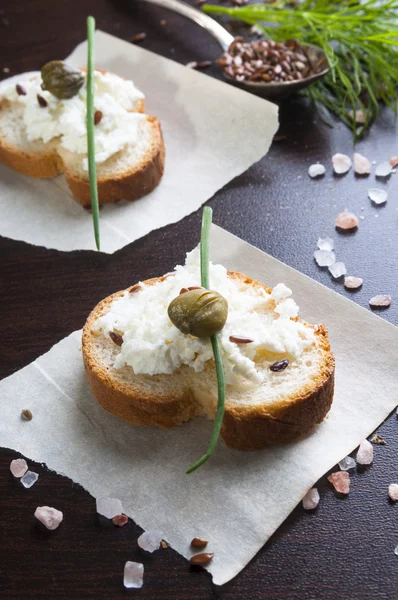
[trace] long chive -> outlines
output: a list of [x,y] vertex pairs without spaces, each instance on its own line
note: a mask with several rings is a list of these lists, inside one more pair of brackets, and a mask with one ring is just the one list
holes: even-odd
[[[218,399],[216,415],[209,445],[205,454],[187,470],[187,474],[191,473],[207,461],[211,456],[216,446],[220,432],[224,414],[225,402],[225,380],[219,340],[217,334],[210,337],[212,346],[216,370],[218,391]],[[209,278],[209,242],[210,230],[212,219],[212,209],[208,206],[203,209],[201,236],[200,248],[201,268],[201,281],[202,287],[209,289],[210,285]]]
[[87,36],[88,44],[87,67],[87,107],[86,105],[87,131],[88,165],[91,202],[94,230],[95,241],[97,250],[100,250],[99,210],[98,192],[96,172],[95,151],[94,114],[94,44],[95,20],[91,15],[87,19]]

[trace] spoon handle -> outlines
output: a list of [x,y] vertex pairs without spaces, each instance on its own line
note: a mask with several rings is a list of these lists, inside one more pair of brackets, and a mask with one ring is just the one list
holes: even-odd
[[212,18],[198,10],[179,0],[145,0],[146,2],[166,8],[184,16],[185,17],[193,21],[203,28],[216,39],[224,51],[226,51],[234,39],[232,35],[228,31]]

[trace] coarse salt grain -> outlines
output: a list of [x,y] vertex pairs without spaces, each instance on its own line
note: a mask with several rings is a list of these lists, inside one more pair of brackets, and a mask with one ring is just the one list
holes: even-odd
[[358,464],[363,465],[368,465],[373,462],[373,458],[374,452],[372,444],[366,439],[361,442],[356,456],[356,460]]
[[334,252],[332,251],[320,250],[318,250],[314,252],[314,258],[319,267],[329,267],[335,263],[336,262],[336,258]]
[[373,188],[368,190],[368,196],[371,201],[375,204],[379,205],[384,204],[387,200],[388,199],[388,195],[386,191],[381,189],[375,188]]
[[303,507],[306,510],[313,510],[318,506],[320,499],[319,492],[318,492],[317,488],[311,488],[304,497],[302,501]]
[[354,170],[357,175],[369,175],[371,170],[371,165],[368,159],[362,155],[358,153],[354,153]]
[[358,217],[354,214],[348,211],[344,211],[336,217],[335,224],[336,228],[344,230],[349,230],[358,227]]
[[112,518],[112,521],[115,526],[122,527],[127,524],[128,520],[128,518],[126,515],[122,514],[120,515],[118,515]]
[[345,471],[336,472],[331,474],[328,478],[328,480],[333,486],[337,492],[346,495],[348,495],[350,488],[350,478],[349,474]]
[[341,460],[338,464],[338,465],[342,471],[347,471],[356,467],[356,463],[355,459],[349,456],[347,456]]
[[398,501],[398,484],[392,483],[391,485],[390,483],[388,490],[388,494],[390,499],[395,502]]
[[20,480],[22,484],[25,488],[30,488],[35,484],[39,477],[40,476],[36,473],[28,470],[21,478]]
[[347,173],[350,169],[352,165],[352,162],[350,157],[344,154],[336,153],[332,158],[333,167],[336,174],[340,174],[339,175]]
[[347,273],[346,265],[342,262],[337,262],[328,267],[329,272],[332,274],[333,278],[337,279],[341,277]]
[[308,170],[308,173],[311,178],[314,178],[319,177],[324,175],[326,171],[324,165],[318,163],[310,166]]
[[348,289],[357,289],[361,287],[363,283],[363,279],[358,277],[352,276],[346,276],[344,280],[344,286]]
[[385,162],[378,165],[377,166],[375,172],[376,177],[386,177],[390,176],[392,171],[392,167],[390,163],[389,162]]
[[54,530],[58,528],[63,519],[63,513],[60,511],[54,508],[46,506],[37,507],[34,515],[48,530]]
[[28,466],[25,460],[26,459],[15,459],[11,461],[10,466],[10,470],[12,474],[15,478],[21,478],[28,470]]
[[398,547],[397,545],[394,551],[394,554],[398,556]]
[[394,168],[398,166],[398,156],[392,156],[390,160],[390,164],[392,168]]
[[140,535],[137,541],[139,547],[146,551],[151,553],[158,549],[159,549],[161,541],[162,541],[163,535],[160,531],[156,530],[149,530]]
[[103,498],[97,498],[96,503],[96,509],[97,513],[103,516],[108,519],[111,519],[118,515],[120,515],[123,511],[122,503],[119,499],[115,498],[109,498],[105,497]]
[[131,561],[126,561],[124,569],[124,578],[123,582],[125,588],[133,588],[138,589],[143,586],[144,564]]
[[327,251],[331,251],[334,250],[334,240],[330,238],[318,238],[317,243],[317,247],[321,250]]
[[369,305],[373,308],[382,308],[390,306],[392,300],[391,296],[387,295],[376,295],[369,300]]

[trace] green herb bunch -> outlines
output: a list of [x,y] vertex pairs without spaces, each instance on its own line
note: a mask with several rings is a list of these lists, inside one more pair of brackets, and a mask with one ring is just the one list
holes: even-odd
[[[391,107],[396,114],[396,89],[398,79],[398,0],[369,0],[361,2],[354,0],[331,1],[327,0],[306,0],[296,3],[278,1],[272,4],[259,4],[236,8],[228,8],[204,4],[203,10],[208,13],[224,14],[252,25],[256,25],[263,31],[265,36],[276,41],[295,39],[304,44],[312,44],[321,47],[329,60],[330,70],[325,77],[308,88],[305,92],[318,107],[323,106],[336,115],[352,129],[355,138],[363,133],[378,115],[380,102]],[[365,123],[357,130],[355,119],[355,111],[363,110]]]

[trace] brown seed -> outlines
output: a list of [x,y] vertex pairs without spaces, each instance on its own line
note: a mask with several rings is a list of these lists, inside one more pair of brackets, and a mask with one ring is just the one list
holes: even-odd
[[40,107],[44,108],[48,106],[48,104],[45,98],[39,94],[37,94],[37,99],[40,106]]
[[[168,22],[164,19],[163,18],[160,22],[161,27],[162,26],[165,26],[167,23]],[[203,0],[205,1],[207,0]]]
[[112,521],[115,526],[122,527],[128,523],[128,518],[126,515],[122,514],[120,515],[116,515],[116,516],[112,518]]
[[10,68],[8,67],[4,67],[3,66],[2,71],[4,74],[8,74],[10,72]]
[[26,95],[27,93],[25,88],[20,84],[16,84],[16,91],[18,95]]
[[115,332],[111,331],[110,330],[109,335],[110,337],[114,343],[118,346],[122,346],[123,342],[123,337],[119,334]]
[[160,544],[163,549],[164,549],[168,548],[168,544],[163,540],[161,540]]
[[289,364],[289,360],[288,359],[284,359],[280,361],[278,361],[276,362],[271,365],[270,366],[270,370],[274,372],[279,372],[285,370]]
[[103,116],[103,114],[100,110],[96,110],[94,114],[94,125],[98,125],[100,122]]
[[181,295],[189,291],[189,289],[187,288],[181,288],[179,295]]
[[139,43],[143,41],[146,38],[147,34],[143,32],[139,33],[138,33],[132,36],[130,40],[133,43]]
[[32,412],[28,409],[23,409],[21,412],[21,418],[25,419],[23,420],[31,421],[33,417]]
[[191,557],[190,561],[190,565],[195,566],[205,566],[209,564],[214,556],[214,553],[201,553]]
[[132,294],[137,292],[140,291],[141,287],[140,284],[136,284],[129,289],[129,293]]
[[248,344],[253,342],[255,340],[252,340],[252,339],[239,336],[235,336],[231,335],[229,338],[230,341],[237,344]]
[[287,139],[287,136],[285,135],[274,135],[273,140],[275,142],[279,142],[283,141]]
[[194,537],[191,542],[191,546],[195,548],[199,548],[201,549],[206,547],[208,543],[208,541],[201,538]]

